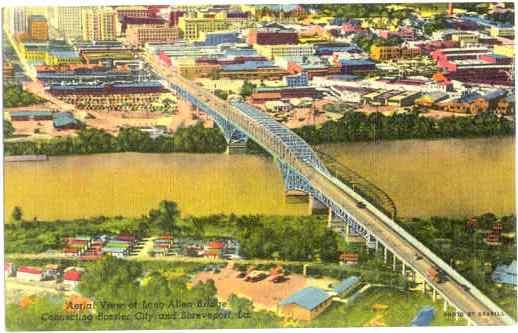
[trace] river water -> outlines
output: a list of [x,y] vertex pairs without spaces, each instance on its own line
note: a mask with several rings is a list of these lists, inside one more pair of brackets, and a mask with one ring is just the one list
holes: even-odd
[[384,141],[380,143],[360,143],[319,146],[323,151],[335,157],[338,161],[354,170],[384,190],[396,204],[399,216],[407,217],[440,215],[445,216],[466,216],[492,212],[496,214],[509,214],[515,212],[514,177],[514,137],[503,138]]
[[[304,203],[286,202],[281,175],[273,160],[259,156],[215,154],[155,154],[119,153],[78,156],[51,157],[49,161],[12,163],[5,163],[5,217],[9,216],[14,206],[21,206],[26,220],[35,217],[41,220],[65,219],[103,215],[141,216],[164,199],[176,201],[183,215],[204,215],[221,213],[302,215],[309,213]],[[492,138],[488,139],[474,139],[423,141],[418,140],[330,145],[324,145],[320,148],[375,183],[389,194],[396,203],[400,216],[452,215],[456,216],[476,214],[491,211],[500,214],[512,213],[514,209],[514,138]]]

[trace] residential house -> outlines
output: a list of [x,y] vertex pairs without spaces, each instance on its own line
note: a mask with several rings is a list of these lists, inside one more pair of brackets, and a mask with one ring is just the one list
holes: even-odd
[[35,267],[25,266],[23,266],[18,269],[16,273],[16,277],[18,280],[25,281],[41,281],[43,278],[43,270],[39,268]]
[[80,271],[72,270],[68,270],[70,271],[65,272],[63,276],[63,284],[67,290],[73,290],[77,288],[81,279],[81,273]]

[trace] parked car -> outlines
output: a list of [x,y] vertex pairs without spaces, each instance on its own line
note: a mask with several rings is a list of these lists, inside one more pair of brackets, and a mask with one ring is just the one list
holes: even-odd
[[251,277],[250,282],[258,282],[265,279],[268,275],[264,273],[261,273],[253,277]]
[[246,277],[246,273],[245,272],[241,272],[235,277],[241,279],[245,277]]
[[238,260],[242,259],[242,257],[236,254],[228,254],[224,255],[224,258],[228,260]]
[[287,280],[287,278],[286,277],[282,275],[279,275],[275,277],[271,280],[274,283],[281,283]]

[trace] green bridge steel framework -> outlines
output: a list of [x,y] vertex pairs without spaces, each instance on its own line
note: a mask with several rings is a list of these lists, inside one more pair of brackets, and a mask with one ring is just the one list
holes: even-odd
[[[310,146],[296,134],[261,111],[244,102],[228,102],[220,99],[193,82],[181,77],[161,64],[158,58],[153,58],[148,56],[147,60],[158,74],[162,76],[164,85],[175,92],[177,96],[188,101],[194,106],[211,117],[222,130],[228,143],[242,143],[251,138],[269,152],[277,162],[282,172],[286,189],[303,191],[329,208],[333,216],[343,221],[354,231],[362,236],[369,242],[374,242],[377,251],[379,244],[383,246],[385,262],[389,251],[392,255],[394,270],[398,259],[401,264],[403,275],[408,276],[407,267],[411,269],[414,279],[417,272],[423,279],[425,292],[427,284],[432,287],[432,294],[435,301],[436,294],[442,297],[446,309],[448,304],[452,306],[467,319],[469,324],[494,325],[513,324],[514,320],[467,280],[386,215],[332,175]],[[446,272],[451,282],[447,286],[441,285],[428,277],[426,271],[429,266],[439,268]],[[366,202],[366,208],[362,211],[351,205],[347,206],[345,200],[346,195],[354,200]],[[420,253],[425,260],[416,263],[414,254]],[[483,316],[487,312],[499,313],[498,317]],[[451,290],[460,296],[453,297]]]

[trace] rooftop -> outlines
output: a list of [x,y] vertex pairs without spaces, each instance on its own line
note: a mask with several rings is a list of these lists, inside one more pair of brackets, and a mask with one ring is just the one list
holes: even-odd
[[281,305],[296,304],[308,310],[312,310],[330,298],[330,295],[321,289],[313,287],[307,287],[296,292],[280,302]]
[[361,280],[356,276],[352,276],[348,278],[343,280],[340,282],[334,287],[334,291],[339,294],[343,293],[343,292],[347,291],[352,288],[355,284],[356,284]]

